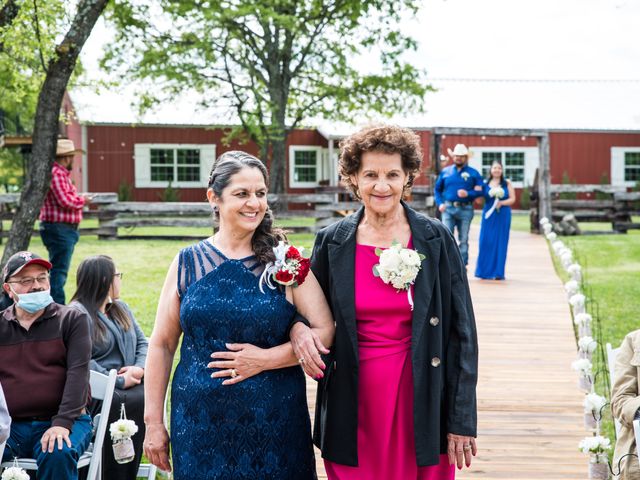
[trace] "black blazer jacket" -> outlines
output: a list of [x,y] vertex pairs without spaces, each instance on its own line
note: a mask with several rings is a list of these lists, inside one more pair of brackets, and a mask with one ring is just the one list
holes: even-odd
[[[476,394],[478,355],[475,321],[466,273],[456,242],[444,225],[413,210],[403,203],[412,233],[413,248],[426,256],[415,282],[411,350],[414,392],[414,429],[417,463],[421,467],[439,464],[439,454],[447,452],[447,433],[476,437],[477,417]],[[359,366],[356,327],[354,280],[356,231],[365,209],[361,210],[320,231],[316,238],[312,256],[312,269],[324,291],[331,308],[336,325],[336,337],[325,375],[318,385],[314,434],[314,442],[322,451],[322,457],[333,462],[353,466],[357,465],[358,374]]]

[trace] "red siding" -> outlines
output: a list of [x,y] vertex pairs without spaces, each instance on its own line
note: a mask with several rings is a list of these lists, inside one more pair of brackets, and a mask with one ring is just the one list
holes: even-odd
[[557,184],[562,183],[563,173],[567,172],[572,182],[579,184],[599,184],[603,175],[606,174],[610,182],[611,176],[611,146],[626,147],[631,146],[640,147],[640,134],[636,133],[574,132],[552,133],[550,135],[550,153],[551,183]]

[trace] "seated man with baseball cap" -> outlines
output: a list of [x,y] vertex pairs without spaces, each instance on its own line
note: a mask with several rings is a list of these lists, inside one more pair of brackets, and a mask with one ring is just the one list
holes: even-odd
[[10,435],[1,461],[9,461],[16,457],[29,457],[37,460],[39,480],[62,480],[78,478],[77,461],[89,445],[92,433],[91,419],[84,409],[88,400],[91,342],[88,316],[75,309],[54,303],[50,293],[49,272],[51,264],[37,255],[24,251],[10,257],[2,273],[2,288],[13,300],[15,304],[0,313],[0,378],[12,422]]

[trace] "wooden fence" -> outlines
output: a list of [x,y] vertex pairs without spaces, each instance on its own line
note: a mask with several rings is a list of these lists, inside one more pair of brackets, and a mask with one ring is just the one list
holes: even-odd
[[[640,229],[640,223],[633,222],[633,216],[640,216],[640,192],[627,192],[627,188],[609,185],[585,185],[556,184],[550,185],[551,201],[551,221],[560,222],[565,216],[570,214],[574,216],[578,222],[598,222],[611,223],[611,231],[601,232],[590,231],[585,233],[626,233],[631,229]],[[542,215],[539,210],[539,197],[534,184],[532,190],[531,213],[531,232],[539,232],[539,220]],[[561,198],[570,194],[573,198]]]
[[[192,239],[201,237],[180,232],[180,228],[191,227],[213,228],[211,208],[207,202],[118,202],[116,193],[96,193],[91,205],[84,213],[84,219],[98,219],[98,228],[80,225],[79,231],[80,235],[97,235],[99,239],[110,240],[122,238],[133,239]],[[300,217],[316,219],[312,225],[286,227],[288,231],[313,233],[319,229],[338,220],[359,207],[360,203],[352,200],[344,189],[332,188],[309,194],[269,194],[268,198],[269,204],[277,219]],[[19,194],[0,194],[0,241],[8,236],[8,230],[3,229],[2,222],[11,220],[19,199]],[[433,198],[428,187],[414,187],[412,198],[408,203],[414,208],[425,213],[433,214],[434,206]],[[176,227],[176,233],[156,235],[136,235],[129,232],[125,235],[118,235],[119,228],[135,229],[137,227]]]

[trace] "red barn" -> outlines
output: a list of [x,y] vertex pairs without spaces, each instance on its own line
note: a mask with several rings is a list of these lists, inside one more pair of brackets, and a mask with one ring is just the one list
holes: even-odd
[[[633,187],[640,179],[640,85],[636,82],[526,82],[441,80],[433,82],[438,90],[427,97],[426,112],[418,115],[398,116],[390,121],[411,127],[421,136],[425,157],[424,174],[416,183],[426,184],[434,167],[434,152],[444,153],[458,143],[465,143],[473,152],[470,164],[485,173],[493,159],[501,160],[517,191],[532,183],[539,161],[538,140],[534,132],[549,131],[551,177],[552,183],[561,183],[565,176],[573,183],[588,184],[608,183]],[[221,117],[200,111],[194,103],[176,101],[140,118],[136,116],[126,99],[113,93],[94,94],[78,91],[71,94],[62,108],[68,113],[75,113],[67,127],[67,135],[86,151],[74,177],[80,189],[93,192],[116,191],[123,186],[130,187],[134,201],[156,201],[169,184],[180,189],[180,201],[202,201],[210,167],[216,156],[229,149],[242,149],[257,155],[257,148],[253,143],[240,144],[237,140],[226,146],[224,139],[230,127],[212,125],[208,119]],[[291,193],[312,191],[320,185],[337,185],[337,141],[357,127],[318,121],[319,127],[295,130],[289,136],[287,144],[286,175],[287,189]],[[445,133],[457,129],[464,129],[464,135]],[[432,145],[437,133],[438,150]],[[233,124],[233,119],[226,119],[227,126]]]

